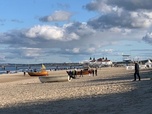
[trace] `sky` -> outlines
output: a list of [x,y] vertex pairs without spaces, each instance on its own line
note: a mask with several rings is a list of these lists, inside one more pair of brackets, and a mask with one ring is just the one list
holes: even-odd
[[90,57],[96,59],[100,58],[105,57],[113,61],[122,61],[123,59],[122,55],[130,55],[132,60],[133,59],[143,60],[148,59],[152,59],[152,10],[151,3],[152,5],[152,0],[84,0],[19,0],[0,0],[0,63],[19,63],[23,64],[38,63],[52,63],[75,62],[79,62],[84,60],[88,60]]

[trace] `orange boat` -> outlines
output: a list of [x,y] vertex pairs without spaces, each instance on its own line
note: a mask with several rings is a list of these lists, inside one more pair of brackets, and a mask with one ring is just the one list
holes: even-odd
[[31,76],[47,76],[48,74],[48,72],[46,71],[41,71],[37,72],[29,72],[27,73]]
[[[89,70],[84,69],[83,71],[82,69],[82,75],[88,75],[89,74]],[[76,74],[79,75],[81,74],[81,71],[76,71]]]
[[29,72],[27,73],[31,76],[48,76],[48,71],[47,73],[46,69],[44,65],[42,65],[41,71],[37,72]]
[[[89,75],[87,74],[92,73],[92,71],[87,69],[83,69],[82,71],[82,75]],[[80,75],[81,74],[81,70],[77,70],[79,71],[76,71],[76,75]],[[69,73],[71,72],[67,71],[67,74],[70,75],[70,74]],[[72,74],[71,75],[73,75],[73,70],[72,72],[71,70]]]

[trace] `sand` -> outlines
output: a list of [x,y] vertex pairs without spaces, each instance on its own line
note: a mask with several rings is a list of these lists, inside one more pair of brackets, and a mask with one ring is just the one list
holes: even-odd
[[[152,102],[152,69],[145,69],[140,71],[141,81],[133,82],[133,75],[134,71],[130,70],[126,70],[126,69],[122,67],[118,68],[114,67],[104,68],[98,69],[98,76],[90,76],[86,75],[82,77],[76,76],[78,77],[69,82],[64,82],[42,83],[40,82],[38,77],[31,77],[28,75],[24,76],[23,74],[4,75],[0,75],[0,114],[13,114],[11,113],[20,114],[152,114],[152,108],[151,110]],[[67,75],[65,71],[50,71],[49,75],[54,76]]]

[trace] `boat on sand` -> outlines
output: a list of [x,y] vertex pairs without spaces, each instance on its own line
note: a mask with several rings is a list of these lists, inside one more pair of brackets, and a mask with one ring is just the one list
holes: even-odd
[[[87,75],[92,72],[90,71],[92,70],[85,69],[83,70],[82,71],[82,75]],[[81,69],[80,71],[76,71],[76,75],[80,75],[81,73]]]
[[[84,69],[82,70],[73,70],[67,71],[67,73],[69,76],[73,75],[71,76],[76,75],[87,75],[92,73],[92,69],[87,70],[89,69]],[[74,72],[75,72],[75,73],[74,74]]]
[[47,73],[46,68],[42,63],[42,67],[40,71],[30,72],[27,73],[31,76],[48,76],[48,71]]
[[27,73],[31,76],[47,76],[48,74],[48,72],[46,71],[41,71],[37,72],[29,72]]
[[70,81],[72,79],[68,77],[70,76],[47,76],[43,77],[45,76],[40,76],[39,78],[40,82],[45,83],[55,82],[59,82]]

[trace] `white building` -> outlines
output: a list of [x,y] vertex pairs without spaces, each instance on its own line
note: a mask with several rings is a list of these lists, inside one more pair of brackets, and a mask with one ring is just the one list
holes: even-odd
[[145,63],[146,67],[151,68],[152,68],[152,62],[149,60]]

